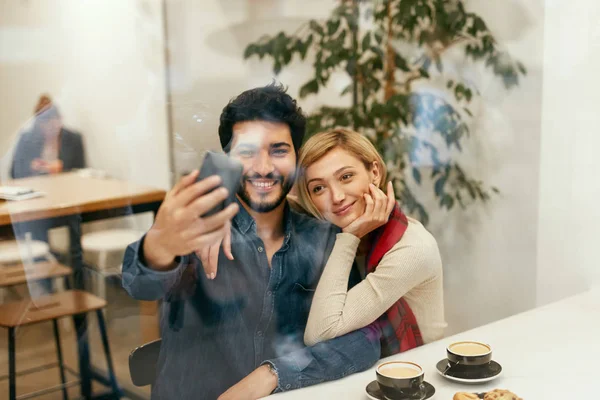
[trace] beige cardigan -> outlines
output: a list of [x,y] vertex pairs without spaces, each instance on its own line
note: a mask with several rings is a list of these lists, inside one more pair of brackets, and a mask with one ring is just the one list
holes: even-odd
[[335,244],[317,287],[310,312],[304,338],[305,344],[310,346],[320,342],[340,336],[368,325],[385,313],[400,297],[404,297],[414,313],[421,331],[424,343],[434,341],[443,337],[443,332],[447,325],[444,316],[442,264],[437,243],[431,234],[416,220],[408,217],[409,225],[401,240],[389,251],[383,257],[373,273],[368,274],[362,281],[348,291],[348,280],[360,241],[356,236],[346,233],[341,233],[337,235]]

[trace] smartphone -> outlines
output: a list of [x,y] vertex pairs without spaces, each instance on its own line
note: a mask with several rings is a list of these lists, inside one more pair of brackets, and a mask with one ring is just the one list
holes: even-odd
[[228,191],[229,195],[227,199],[202,216],[210,216],[222,210],[230,204],[235,201],[235,197],[241,183],[243,168],[242,164],[238,161],[232,159],[225,154],[208,151],[205,154],[197,181],[201,180],[213,175],[219,175],[222,180],[221,185],[214,188],[225,187]]

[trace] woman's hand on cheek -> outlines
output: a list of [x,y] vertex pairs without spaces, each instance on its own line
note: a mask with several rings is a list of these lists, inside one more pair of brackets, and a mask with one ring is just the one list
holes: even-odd
[[392,184],[389,181],[387,189],[387,195],[374,185],[370,184],[370,194],[364,194],[364,197],[366,206],[363,214],[343,229],[343,232],[352,234],[360,239],[367,234],[387,223],[389,216],[395,205],[395,197]]

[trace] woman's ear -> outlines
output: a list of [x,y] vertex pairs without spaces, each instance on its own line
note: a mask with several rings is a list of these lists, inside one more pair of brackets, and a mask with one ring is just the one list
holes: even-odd
[[372,162],[371,167],[369,172],[371,176],[371,183],[373,183],[378,188],[381,182],[381,172],[379,164],[377,161],[373,161],[375,162]]

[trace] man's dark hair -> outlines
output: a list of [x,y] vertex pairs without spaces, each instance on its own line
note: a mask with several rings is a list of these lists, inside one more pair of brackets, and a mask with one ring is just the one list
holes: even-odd
[[225,152],[229,152],[233,135],[233,127],[236,123],[248,121],[263,121],[288,124],[296,154],[297,154],[302,143],[306,126],[306,119],[296,101],[286,93],[286,89],[280,84],[274,82],[266,86],[252,89],[245,91],[229,102],[222,112],[220,118],[219,134],[221,146]]

